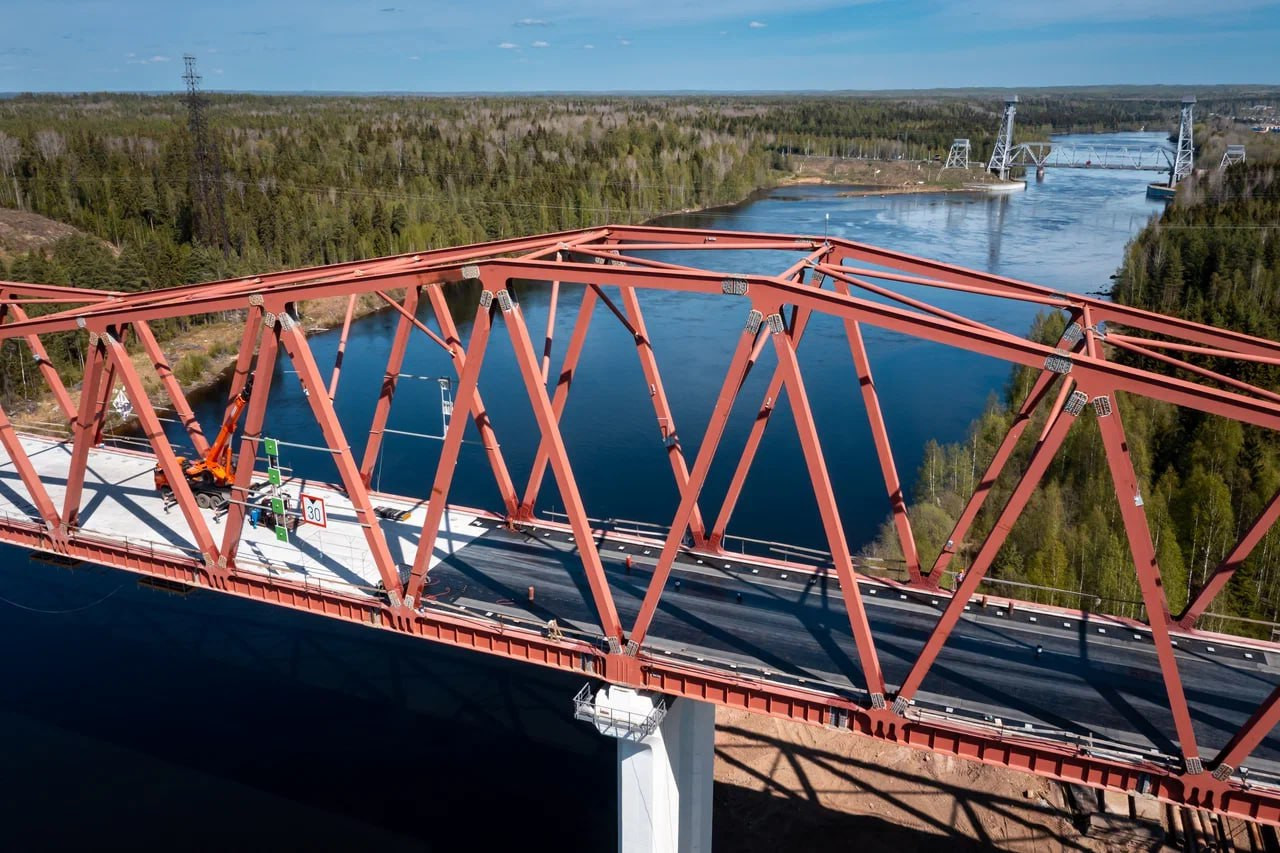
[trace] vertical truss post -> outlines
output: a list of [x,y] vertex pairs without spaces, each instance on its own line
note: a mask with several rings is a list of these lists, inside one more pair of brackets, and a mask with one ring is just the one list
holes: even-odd
[[[412,609],[419,600],[430,566],[441,523],[447,510],[447,501],[467,423],[466,417],[452,417],[445,431],[441,452],[428,497],[427,511],[405,593],[405,604]],[[469,350],[460,373],[455,409],[469,407],[477,392],[478,381],[492,328],[492,293],[486,290],[482,293],[473,326]]]
[[791,408],[833,560],[866,682],[872,709],[885,708],[883,677],[869,623],[852,568],[852,557],[840,517],[827,467],[791,337],[784,332],[781,316],[776,313],[765,321],[772,331],[771,335],[791,400]]
[[[76,418],[76,409],[64,384],[56,368],[50,360],[47,351],[37,334],[23,336],[37,363],[39,369],[54,397],[69,423]],[[18,304],[7,305],[7,313],[17,322],[25,322],[30,318]]]
[[628,652],[634,654],[642,644],[652,621],[698,497],[711,466],[716,451],[741,386],[758,353],[757,341],[763,316],[759,309],[753,308],[739,337],[701,442],[688,483],[681,491],[681,500],[648,586],[628,643]]
[[565,507],[603,629],[612,651],[620,651],[625,638],[588,517],[546,387],[539,379],[540,374],[533,346],[519,306],[506,290],[499,290],[496,296],[507,326],[516,360],[523,378],[542,437],[550,440],[549,463]]
[[1280,492],[1277,492],[1232,550],[1216,569],[1208,581],[1178,619],[1178,625],[1185,629],[1192,629],[1199,618],[1221,592],[1237,570],[1280,518]]
[[59,515],[43,483],[34,468],[7,414],[0,407],[0,442],[27,490],[33,505],[44,521],[51,539],[58,541],[63,538],[63,520]]
[[95,331],[89,334],[89,351],[85,366],[81,389],[78,413],[73,423],[72,454],[68,472],[62,518],[67,527],[79,526],[78,516],[89,452],[95,441],[99,426],[97,420],[103,414],[96,404],[107,358],[100,337]]
[[[748,435],[746,444],[737,464],[708,541],[711,547],[720,548],[729,522],[739,499],[768,423],[775,408],[783,387],[784,375],[779,365],[774,371]],[[810,309],[797,307],[792,317],[791,327],[787,333],[791,336],[793,348],[798,347],[812,313]]]
[[205,567],[216,566],[219,554],[208,525],[198,506],[181,464],[166,436],[141,380],[123,344],[103,326],[97,333],[105,346],[107,356],[117,372],[136,413],[140,425],[173,492],[174,497],[189,527],[195,545],[203,557]]
[[[635,344],[663,440],[678,489],[683,489],[688,482],[689,476],[687,463],[683,454],[673,416],[665,390],[635,288],[623,286],[621,290],[626,314],[633,328]],[[690,520],[690,530],[695,542],[701,545],[706,539],[706,533],[699,508],[695,505]]]
[[[846,319],[844,325],[860,387],[869,424],[884,482],[894,524],[902,548],[910,583],[917,586],[922,582],[921,566],[903,492],[896,468],[890,441],[859,323],[855,320]],[[837,291],[846,296],[850,295],[848,283],[836,281]]]
[[403,363],[412,326],[412,320],[419,300],[419,287],[413,286],[406,288],[403,308],[405,312],[399,318],[393,340],[373,420],[369,432],[360,471],[361,478],[367,487],[371,482],[373,475]]
[[[95,417],[95,430],[92,445],[96,446],[102,443],[107,417],[107,412],[111,397],[111,392],[115,386],[117,369],[114,359],[109,359],[106,364],[105,376],[100,386],[99,398],[96,402]],[[121,330],[121,337],[124,338],[124,330]]]
[[[925,580],[931,588],[939,588],[945,570],[967,535],[986,499],[1012,455],[1020,437],[1029,425],[1036,409],[1041,405],[1058,374],[1046,368],[1041,370],[1015,416],[1011,425],[956,522],[948,539]],[[1058,345],[1069,344],[1074,352],[1081,344],[1075,333],[1065,333]],[[1063,401],[1061,393],[1053,411],[1059,410]],[[1052,417],[1046,420],[1046,430],[1053,421]],[[1064,380],[1063,390],[1071,383]],[[1042,432],[1041,443],[1047,434]]]
[[[392,557],[377,515],[373,510],[368,490],[356,464],[353,451],[346,438],[332,403],[327,396],[327,389],[302,331],[286,310],[278,310],[273,317],[265,317],[263,321],[271,325],[272,319],[280,328],[280,343],[293,364],[307,399],[333,457],[343,486],[364,534],[376,567],[392,607],[399,607],[402,601],[403,587],[399,570]],[[282,303],[272,307],[286,308]]]
[[1084,392],[1075,390],[1062,409],[1051,413],[1050,418],[1052,425],[1046,438],[1033,450],[1026,469],[988,535],[971,566],[967,571],[898,692],[894,707],[895,713],[903,713],[931,668],[1012,528],[1046,471],[1088,399]]
[[209,448],[209,444],[166,358],[147,323],[143,321],[136,321],[132,324],[135,335],[141,343],[190,439],[198,456],[204,456]]
[[[594,288],[587,286],[584,290],[582,300],[553,394],[552,407],[557,425],[565,408],[569,391],[576,372],[598,296]],[[538,494],[540,490],[550,456],[550,441],[544,434],[537,448],[525,492],[519,508],[519,517],[526,519],[532,518]]]
[[[471,400],[469,411],[477,428],[508,517],[513,518],[517,515],[518,503],[514,483],[511,477],[480,393],[477,389]],[[457,329],[440,286],[427,286],[427,293],[440,329],[446,340],[457,375],[461,378],[467,358]],[[459,408],[455,399],[455,411]]]
[[1246,722],[1220,751],[1213,762],[1214,767],[1213,776],[1219,780],[1227,780],[1252,753],[1266,736],[1280,723],[1280,686],[1276,686]]
[[331,401],[335,398],[340,375],[357,298],[357,294],[353,293],[349,296],[335,356],[335,362],[328,388],[328,395]]
[[1132,558],[1134,562],[1171,711],[1187,774],[1194,775],[1202,772],[1203,768],[1169,630],[1170,620],[1159,567],[1145,512],[1138,479],[1132,463],[1116,397],[1113,390],[1110,395],[1100,395],[1094,401],[1098,424]]
[[[243,533],[244,521],[257,459],[257,446],[262,437],[265,414],[273,380],[279,348],[279,328],[274,322],[262,330],[265,312],[261,296],[253,296],[248,310],[241,351],[233,381],[236,396],[242,391],[251,366],[255,376],[246,411],[239,449],[234,462],[235,470],[231,497],[224,522],[224,531],[219,564],[225,570],[234,566]],[[257,342],[258,332],[262,332],[255,363],[251,359]]]

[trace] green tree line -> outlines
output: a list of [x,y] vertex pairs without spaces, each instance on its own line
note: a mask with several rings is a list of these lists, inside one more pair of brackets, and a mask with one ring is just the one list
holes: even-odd
[[[1206,173],[1130,243],[1111,294],[1116,301],[1273,339],[1280,339],[1280,197],[1276,164],[1266,161]],[[1178,613],[1202,586],[1280,487],[1280,437],[1275,432],[1123,393],[1117,400],[1135,464],[1171,611]],[[1141,597],[1092,408],[1087,406],[992,566],[992,577],[1067,591],[1053,594],[1021,592],[1021,597],[1136,616]],[[1005,393],[972,425],[967,442],[951,445],[929,444],[917,480],[912,518],[922,559],[932,564],[1031,385],[1033,370],[1014,369]],[[1260,543],[1213,606],[1213,613],[1271,621],[1280,616],[1280,529],[1273,529]],[[1007,500],[1045,421],[1042,413],[1031,424],[950,568],[966,567]],[[1280,367],[1194,356],[1187,360],[1272,391],[1280,390]],[[1054,313],[1038,318],[1031,336],[1043,342],[1056,342],[1067,320]],[[885,524],[870,553],[901,557],[901,550],[890,524]],[[1166,365],[1108,346],[1108,358],[1167,373]],[[1262,630],[1246,623],[1220,623],[1234,630]]]

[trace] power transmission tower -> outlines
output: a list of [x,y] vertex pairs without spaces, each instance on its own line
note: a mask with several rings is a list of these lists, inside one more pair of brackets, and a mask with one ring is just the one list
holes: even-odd
[[965,170],[969,169],[971,149],[970,139],[965,138],[954,140],[948,154],[944,169],[960,169]]
[[1170,186],[1174,186],[1190,174],[1194,163],[1193,124],[1193,109],[1197,99],[1193,95],[1183,97],[1182,102],[1177,149],[1171,179]]
[[997,135],[992,155],[988,165],[988,171],[995,173],[1003,180],[1007,180],[1013,153],[1013,130],[1016,107],[1019,100],[1017,94],[1006,98],[1001,127]]
[[231,247],[225,213],[225,198],[221,172],[220,156],[217,147],[211,143],[205,112],[207,102],[199,88],[201,77],[196,71],[194,56],[187,54],[184,58],[185,71],[182,78],[186,84],[186,101],[189,113],[189,128],[192,139],[192,153],[189,178],[193,221],[193,237],[199,242],[220,248],[226,254]]

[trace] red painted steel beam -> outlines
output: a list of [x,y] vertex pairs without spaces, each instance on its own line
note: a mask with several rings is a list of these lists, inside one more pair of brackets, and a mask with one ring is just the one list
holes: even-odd
[[681,500],[656,564],[628,643],[628,652],[634,654],[642,645],[657,608],[699,494],[704,484],[724,429],[743,381],[758,354],[758,348],[765,340],[758,334],[763,317],[760,311],[753,308],[739,337],[723,382],[698,450],[687,486],[681,490]]
[[1220,751],[1212,763],[1214,768],[1213,777],[1221,781],[1228,779],[1248,758],[1266,736],[1270,734],[1280,722],[1280,686],[1276,686],[1246,722]]
[[[478,388],[472,398],[468,411],[479,432],[484,449],[508,518],[514,518],[518,510],[518,500],[514,484],[502,453],[486,408]],[[427,293],[439,326],[447,341],[448,349],[457,376],[461,377],[466,363],[466,357],[457,328],[440,286],[429,286]],[[458,407],[455,399],[455,412]]]
[[[766,428],[773,412],[782,389],[783,375],[780,367],[775,366],[761,404],[753,421],[744,450],[739,459],[707,543],[714,549],[720,549],[730,520],[740,497]],[[784,272],[782,278],[804,283],[804,272],[810,265],[815,264],[830,251],[830,246],[824,246]],[[790,326],[787,332],[792,338],[792,347],[798,347],[812,312],[797,306],[793,311]],[[820,274],[814,272],[808,286],[821,288],[823,283]]]
[[[76,409],[56,368],[52,363],[38,335],[31,334],[23,338],[32,352],[45,383],[53,394],[59,408],[70,423],[76,417]],[[26,322],[30,318],[20,306],[9,304],[4,318],[7,322],[11,316],[15,322]]]
[[1179,627],[1189,630],[1194,628],[1195,623],[1221,592],[1234,574],[1273,527],[1280,518],[1280,492],[1277,492],[1223,561],[1218,566],[1209,580],[1177,620]]
[[1094,398],[1094,405],[1098,415],[1097,422],[1128,542],[1141,590],[1153,641],[1166,689],[1187,774],[1198,775],[1203,768],[1169,630],[1170,621],[1158,563],[1146,516],[1139,482],[1133,466],[1116,396],[1114,392]]
[[967,571],[900,688],[894,706],[895,713],[903,714],[931,668],[1011,530],[1048,468],[1083,406],[1085,395],[1080,391],[1072,395],[1078,406],[1072,405],[1051,413],[1052,426],[1046,438],[1034,450],[1023,474],[980,549],[972,565]]
[[[396,301],[383,291],[377,291],[376,295],[380,298],[391,308],[401,315],[402,319],[411,324],[444,350],[450,351],[451,347],[447,342],[418,319],[414,313]],[[406,294],[411,290],[406,289]]]
[[144,321],[135,321],[132,326],[135,336],[139,339],[179,418],[191,440],[197,456],[204,457],[209,449],[209,444],[164,354],[149,327]]
[[1256,395],[1275,402],[1280,402],[1280,394],[1256,386],[1221,374],[1174,357],[1168,356],[1132,342],[1128,339],[1119,339],[1108,334],[1106,342],[1118,348],[1144,356],[1250,394]]
[[[938,588],[948,565],[967,535],[973,523],[1013,453],[1018,441],[1031,421],[1035,411],[1046,397],[1053,382],[1060,375],[1046,369],[1041,370],[1015,416],[1013,421],[957,520],[947,541],[935,561],[927,578],[931,587]],[[1060,388],[1067,389],[1071,383],[1064,378]],[[1063,400],[1055,404],[1053,411],[1059,411]],[[1046,431],[1053,421],[1050,417],[1045,423]],[[1079,349],[1082,344],[1078,340],[1074,348]],[[1045,437],[1042,432],[1041,444]],[[1065,343],[1065,339],[1061,339],[1060,344]]]
[[620,651],[626,639],[595,542],[593,532],[546,387],[540,380],[536,354],[519,306],[512,299],[508,291],[499,290],[496,294],[507,328],[517,364],[525,384],[537,423],[543,438],[549,440],[549,462],[570,523],[601,625],[612,651]]
[[[553,394],[552,408],[556,423],[560,422],[583,349],[598,295],[597,290],[586,286]],[[544,434],[535,453],[529,480],[519,507],[519,517],[527,520],[533,517],[537,499],[549,460],[551,448],[549,440]]]
[[239,450],[234,461],[234,477],[225,519],[219,566],[224,572],[234,568],[242,536],[253,477],[256,469],[258,444],[263,437],[262,433],[279,351],[279,328],[274,322],[264,329],[265,310],[261,300],[256,300],[248,309],[242,343],[232,384],[235,395],[239,396],[252,369],[254,381],[246,409]]
[[[401,372],[419,296],[419,288],[408,288],[405,292],[405,305],[400,306],[402,315],[399,319],[393,339],[378,399],[369,432],[360,471],[361,478],[366,486],[371,484],[386,426]],[[381,293],[392,306],[397,304]]]
[[790,399],[790,409],[794,419],[836,572],[840,582],[840,589],[851,626],[860,663],[866,682],[871,707],[876,710],[885,708],[885,684],[869,623],[852,568],[852,557],[839,513],[816,426],[791,337],[783,332],[781,315],[775,314],[766,319]]
[[[369,493],[356,464],[353,452],[326,392],[326,387],[307,343],[305,334],[285,309],[285,305],[267,301],[267,308],[275,314],[274,323],[279,326],[279,343],[293,364],[306,397],[336,465],[339,476],[363,532],[376,568],[392,605],[399,606],[402,600],[403,587],[398,568],[390,553],[379,519],[373,508]],[[263,321],[270,327],[272,318],[267,316]]]
[[202,556],[206,568],[217,564],[219,552],[213,540],[207,521],[201,513],[183,468],[172,448],[147,394],[141,378],[136,370],[124,345],[104,327],[90,332],[98,336],[110,364],[115,368],[140,425],[170,486],[175,501],[182,512],[195,546]]
[[69,464],[62,516],[64,524],[69,527],[78,526],[80,505],[89,452],[95,441],[99,426],[95,419],[102,415],[96,404],[107,358],[99,336],[93,333],[90,338],[82,382],[77,416],[72,427],[73,442],[71,460]]
[[[911,585],[922,584],[921,566],[902,488],[897,472],[887,428],[872,375],[869,360],[859,325],[856,321],[846,320],[844,326],[860,388],[886,492],[895,529],[899,539]],[[848,292],[848,284],[837,281],[837,288]]]
[[[549,377],[549,371],[550,367],[560,283],[553,280],[549,297],[548,310],[542,355],[541,366],[542,382],[546,383]],[[555,259],[561,259],[558,252]]]
[[1246,352],[1239,352],[1227,349],[1190,345],[1172,341],[1144,338],[1137,338],[1113,332],[1106,334],[1107,342],[1144,345],[1148,347],[1171,350],[1201,356],[1252,362],[1274,366],[1280,364],[1280,356],[1262,355]]
[[63,521],[52,501],[44,484],[37,473],[10,420],[4,410],[0,406],[0,443],[26,489],[32,504],[40,515],[52,540],[60,543],[65,537]]
[[[689,473],[670,406],[637,295],[633,288],[621,288],[626,315],[633,329],[634,340],[663,441],[678,489],[683,489],[688,483]],[[696,501],[689,522],[691,535],[697,544],[706,542],[706,529]]]
[[[405,606],[412,610],[420,600],[422,589],[426,581],[440,528],[446,512],[448,496],[454,476],[467,422],[466,417],[453,417],[445,431],[441,452],[427,499],[427,511],[418,542],[418,547],[405,591]],[[470,409],[477,392],[478,381],[491,332],[492,322],[492,292],[483,291],[472,327],[472,333],[455,400],[455,408]]]
[[328,388],[328,394],[331,400],[335,398],[354,312],[358,298],[356,294],[351,294],[348,299],[335,356],[335,362]]

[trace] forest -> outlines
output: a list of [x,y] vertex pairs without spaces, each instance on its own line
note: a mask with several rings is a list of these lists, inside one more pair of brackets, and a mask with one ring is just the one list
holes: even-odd
[[[1280,184],[1275,160],[1207,171],[1130,243],[1111,295],[1118,302],[1280,340]],[[1133,452],[1170,610],[1180,612],[1280,488],[1280,438],[1274,432],[1123,393],[1118,402]],[[1020,597],[1132,616],[1141,616],[1141,596],[1092,410],[1087,407],[992,567],[991,577],[1068,591],[1050,594],[1019,589]],[[971,427],[968,442],[952,445],[928,444],[917,482],[912,518],[922,559],[931,562],[941,550],[967,498],[1009,426],[1034,377],[1029,369],[1014,370],[1004,395]],[[1271,622],[1280,616],[1280,529],[1272,529],[1214,604],[1210,613]],[[996,486],[952,569],[964,568],[1010,494],[1045,417],[1042,412]],[[1279,367],[1194,357],[1190,361],[1270,390],[1280,387]],[[1038,317],[1031,337],[1044,342],[1056,341],[1066,322],[1061,314]],[[892,525],[886,524],[869,554],[902,557]],[[1212,617],[1205,623],[1235,632],[1266,633],[1266,626]],[[1107,357],[1164,372],[1166,367],[1110,347]]]

